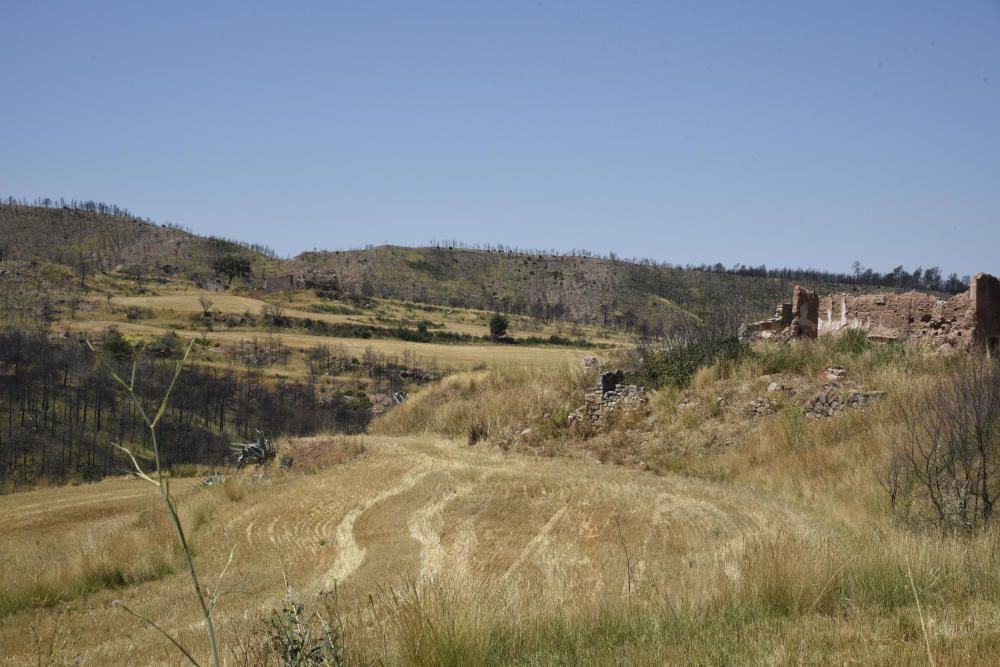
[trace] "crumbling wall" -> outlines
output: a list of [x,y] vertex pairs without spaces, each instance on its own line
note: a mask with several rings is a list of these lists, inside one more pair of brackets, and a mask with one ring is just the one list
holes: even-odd
[[752,336],[764,338],[779,337],[783,338],[803,336],[808,337],[816,337],[818,333],[818,322],[819,298],[815,291],[811,292],[797,285],[793,291],[791,303],[785,303],[777,305],[775,314],[772,318],[748,324],[745,331]]
[[797,285],[793,291],[793,295],[791,307],[793,318],[791,325],[791,332],[794,336],[809,337],[815,338],[818,334],[818,322],[819,298],[815,291],[811,292]]
[[768,336],[776,332],[780,332],[788,328],[792,320],[792,303],[777,304],[775,313],[772,318],[748,324],[746,329],[749,334],[756,335],[767,334]]
[[279,276],[281,277],[269,278],[264,280],[263,289],[268,292],[279,292],[294,289],[295,285],[295,281],[292,275]]
[[[747,331],[760,337],[770,338],[814,337],[818,334],[838,334],[850,329],[864,329],[873,340],[921,340],[941,349],[966,349],[974,345],[985,345],[1000,352],[1000,280],[988,274],[979,274],[971,281],[970,290],[945,300],[931,294],[913,291],[903,294],[837,294],[820,297],[798,286],[793,289],[792,304],[782,304],[774,318],[749,325]],[[791,311],[788,317],[781,316],[787,309]]]
[[933,295],[914,291],[903,294],[833,295],[821,298],[820,306],[821,316],[819,326],[820,332],[834,334],[847,329],[864,329],[870,338],[878,340],[904,340],[910,338],[939,339],[954,345],[964,344],[971,339],[974,317],[969,305],[968,294],[958,295],[947,300],[941,300]]
[[1000,280],[989,274],[980,273],[973,278],[970,286],[969,299],[975,312],[976,328],[975,334],[977,339],[985,341],[992,346],[1000,347]]

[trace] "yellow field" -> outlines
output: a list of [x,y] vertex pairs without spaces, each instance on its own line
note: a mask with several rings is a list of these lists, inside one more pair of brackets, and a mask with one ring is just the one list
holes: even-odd
[[[361,356],[368,347],[379,353],[401,356],[406,350],[424,359],[434,358],[441,367],[460,368],[470,368],[485,365],[515,364],[520,366],[553,368],[566,364],[578,364],[582,358],[591,354],[589,350],[570,349],[562,347],[539,347],[490,344],[451,344],[417,343],[388,339],[362,339],[340,338],[260,331],[215,331],[207,334],[208,340],[229,346],[242,340],[272,336],[281,340],[286,346],[297,349],[308,349],[322,344],[345,347],[353,354]],[[163,335],[169,329],[149,325],[103,320],[73,323],[72,328],[87,331],[101,331],[109,327],[117,327],[123,334],[138,335]],[[203,334],[191,331],[177,330],[176,334],[188,338],[197,337]]]
[[[683,579],[674,575],[698,568],[737,572],[739,548],[749,537],[804,530],[797,513],[745,491],[673,477],[637,476],[629,470],[584,462],[540,461],[435,438],[364,437],[361,458],[311,475],[275,471],[270,480],[250,484],[242,501],[228,502],[220,490],[196,489],[190,482],[174,484],[183,507],[201,506],[201,525],[194,530],[198,565],[210,589],[235,545],[235,560],[223,585],[227,593],[215,614],[224,646],[234,647],[241,622],[272,607],[283,592],[283,575],[305,598],[337,586],[345,609],[364,609],[369,591],[445,577],[505,588],[511,595],[560,603],[600,597],[623,600],[633,590]],[[178,656],[159,636],[110,604],[116,597],[153,618],[187,646],[203,646],[203,635],[188,580],[182,571],[119,591],[102,591],[47,612],[15,614],[0,627],[1,664],[16,665],[34,661],[39,650],[30,633],[69,651],[82,664],[174,664]],[[138,481],[109,480],[94,485],[40,490],[0,498],[6,528],[0,558],[9,567],[5,585],[16,586],[12,573],[48,569],[94,540],[122,538],[116,529],[143,508],[156,506],[156,488]]]
[[[258,316],[269,302],[249,297],[210,293],[199,293],[188,292],[159,296],[115,296],[111,303],[117,306],[149,308],[155,311],[170,311],[180,313],[200,313],[204,311],[198,299],[204,296],[212,301],[211,310],[228,314],[242,314],[246,311]],[[404,319],[428,319],[443,324],[443,331],[482,337],[489,334],[489,327],[484,323],[490,314],[456,308],[450,315],[438,312],[430,313],[408,311],[398,303],[384,301],[379,303],[380,311],[389,316]],[[285,316],[302,319],[307,318],[334,323],[350,323],[368,325],[382,325],[374,315],[366,314],[346,315],[316,312],[295,307],[302,305],[314,305],[322,302],[297,293],[279,295],[275,303],[283,303]],[[588,338],[597,342],[621,342],[621,337],[588,327],[581,330]],[[557,333],[554,328],[538,331],[526,331],[514,326],[508,335],[516,338]]]

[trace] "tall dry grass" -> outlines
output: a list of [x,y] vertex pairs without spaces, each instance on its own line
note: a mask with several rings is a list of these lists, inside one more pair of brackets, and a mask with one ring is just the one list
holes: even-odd
[[472,444],[481,441],[497,443],[508,442],[527,428],[556,430],[566,425],[567,416],[581,401],[579,397],[580,390],[591,385],[596,376],[564,365],[555,369],[529,368],[511,365],[501,365],[488,370],[454,374],[417,392],[410,399],[374,421],[369,431],[376,434],[401,435],[433,433],[455,438],[465,438]]
[[[992,532],[964,542],[937,535],[918,535],[890,528],[866,538],[854,535],[771,534],[749,541],[729,557],[700,568],[670,566],[666,556],[656,573],[629,594],[617,595],[580,591],[573,597],[547,600],[508,583],[450,571],[430,581],[413,582],[374,593],[364,608],[338,618],[355,664],[453,665],[660,664],[745,664],[763,661],[821,663],[904,664],[926,661],[926,644],[934,655],[965,664],[989,664],[1000,648],[1000,636],[992,627],[996,605],[1000,603],[1000,581],[994,574],[1000,563],[1000,536]],[[921,630],[920,615],[927,615],[927,627]]]
[[[0,569],[0,618],[29,609],[54,605],[81,597],[100,590],[120,588],[142,582],[159,579],[175,571],[182,565],[182,554],[173,534],[173,528],[167,516],[156,508],[143,510],[134,519],[99,537],[91,536],[61,552],[53,554],[43,562],[32,560],[8,562]],[[180,504],[179,514],[196,538],[203,526],[207,525],[214,507],[218,502],[218,494],[200,493]]]
[[[643,455],[667,451],[681,474],[706,477],[744,489],[788,510],[788,519],[720,550],[713,558],[684,562],[669,552],[649,563],[634,587],[575,588],[558,597],[542,597],[531,587],[446,567],[437,578],[373,590],[366,604],[338,611],[353,664],[463,665],[554,664],[924,664],[930,655],[940,664],[995,664],[1000,656],[1000,634],[995,627],[1000,598],[1000,532],[961,537],[911,531],[893,521],[876,473],[890,445],[901,436],[898,407],[916,391],[922,391],[948,363],[906,346],[874,346],[858,340],[845,348],[824,340],[797,346],[758,346],[751,357],[698,371],[687,390],[663,389],[650,395],[655,426],[639,435]],[[580,390],[593,380],[576,371],[530,371],[510,367],[456,375],[425,388],[372,425],[381,434],[437,433],[464,439],[473,431],[497,443],[526,429],[564,429],[565,414],[580,402]],[[801,399],[824,384],[822,370],[833,363],[847,367],[850,379],[887,393],[876,405],[828,419],[809,419],[803,413]],[[801,396],[775,395],[776,413],[751,420],[738,407],[762,395],[774,374],[783,374],[803,385]],[[312,451],[341,452],[317,441],[303,444],[295,459]],[[265,665],[271,656],[266,642],[256,641],[253,655]],[[625,553],[621,554],[621,581],[631,580]],[[128,562],[124,552],[114,562]]]

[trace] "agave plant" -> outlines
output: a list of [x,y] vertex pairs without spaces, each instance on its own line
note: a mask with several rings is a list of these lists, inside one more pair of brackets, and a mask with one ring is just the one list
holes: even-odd
[[231,446],[234,451],[233,460],[238,470],[249,464],[264,465],[270,463],[276,456],[277,452],[276,448],[259,428],[256,433],[258,437],[256,442],[244,444],[235,444]]

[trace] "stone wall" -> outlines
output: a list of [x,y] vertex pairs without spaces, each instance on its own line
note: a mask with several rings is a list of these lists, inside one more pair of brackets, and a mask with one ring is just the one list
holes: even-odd
[[813,337],[818,336],[818,321],[819,299],[815,291],[811,292],[797,285],[793,290],[791,309],[793,318],[791,325],[791,333],[796,336]]
[[904,294],[830,295],[820,300],[819,333],[837,333],[847,329],[863,329],[874,340],[902,340],[910,338],[939,339],[950,344],[959,345],[971,339],[974,317],[967,294],[958,295],[947,300],[942,300],[929,293],[909,292]]
[[268,292],[276,292],[294,289],[295,285],[295,281],[292,275],[283,276],[272,278],[268,278],[264,280],[263,289]]
[[774,318],[749,325],[748,331],[760,337],[814,337],[820,334],[838,334],[850,329],[863,329],[873,340],[921,340],[939,348],[966,349],[975,344],[984,344],[1000,352],[1000,280],[988,274],[979,274],[972,279],[969,291],[944,300],[932,294],[913,291],[902,294],[834,294],[821,297],[798,286],[793,291],[792,304],[781,304]]
[[1000,292],[1000,280],[989,274],[979,273],[972,280],[969,295],[976,313],[977,337],[1000,346]]
[[776,333],[786,330],[792,322],[792,303],[777,304],[775,314],[769,319],[748,324],[746,330],[751,335],[768,337]]

